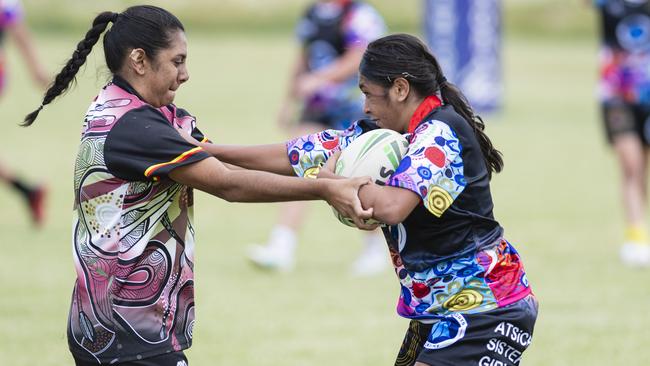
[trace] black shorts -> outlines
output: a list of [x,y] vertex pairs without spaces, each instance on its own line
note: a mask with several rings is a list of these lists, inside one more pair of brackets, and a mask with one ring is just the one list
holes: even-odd
[[611,145],[615,137],[626,134],[632,134],[638,136],[646,146],[650,145],[650,106],[637,105],[620,102],[608,102],[600,105],[608,141]]
[[395,363],[396,366],[410,366],[420,362],[430,365],[462,366],[466,365],[479,366],[505,366],[518,365],[524,352],[532,341],[532,336],[537,315],[537,302],[534,296],[530,295],[522,300],[502,308],[475,314],[454,314],[437,321],[432,324],[425,324],[415,320],[411,321]]
[[[122,363],[109,364],[112,366],[188,366],[188,362],[184,352],[180,351],[160,355],[139,360],[135,360]],[[75,358],[75,366],[96,366],[100,364],[96,362],[83,361]]]

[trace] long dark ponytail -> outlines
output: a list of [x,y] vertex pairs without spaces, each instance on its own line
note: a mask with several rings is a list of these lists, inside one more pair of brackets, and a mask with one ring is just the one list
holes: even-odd
[[388,88],[393,85],[395,78],[405,78],[420,96],[434,95],[439,91],[444,103],[452,105],[455,111],[465,119],[472,128],[480,146],[485,161],[488,168],[488,174],[501,171],[504,165],[502,155],[493,145],[491,141],[484,131],[485,125],[482,119],[474,112],[464,96],[458,88],[446,80],[438,62],[428,49],[426,45],[417,38],[407,34],[394,34],[376,40],[370,43],[362,59],[360,67],[360,74],[373,82]]
[[103,12],[96,16],[90,29],[78,44],[72,56],[56,77],[46,92],[41,105],[26,116],[22,126],[28,126],[32,125],[43,107],[68,90],[76,81],[76,73],[85,62],[92,49],[111,22],[114,23],[110,30],[104,35],[103,45],[106,64],[111,73],[115,74],[121,69],[128,50],[141,47],[149,58],[154,58],[159,50],[168,47],[170,43],[170,33],[174,30],[184,30],[182,23],[172,14],[161,8],[153,6],[133,6],[121,13],[109,12]]

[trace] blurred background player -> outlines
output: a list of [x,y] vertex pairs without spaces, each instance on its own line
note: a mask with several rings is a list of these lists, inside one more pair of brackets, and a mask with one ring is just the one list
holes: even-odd
[[[6,67],[5,40],[7,33],[11,36],[22,55],[31,75],[38,85],[44,88],[49,82],[48,76],[38,59],[31,37],[23,21],[23,10],[21,4],[18,0],[0,0],[0,96],[4,91],[6,80]],[[31,184],[18,177],[19,176],[0,161],[0,180],[14,188],[24,199],[28,206],[34,223],[40,226],[44,218],[44,201],[46,192],[44,186]]]
[[[297,24],[296,33],[302,47],[292,69],[288,89],[278,117],[280,127],[288,130],[291,137],[314,133],[329,128],[338,130],[347,128],[351,123],[363,117],[363,97],[358,89],[358,66],[368,43],[382,36],[386,31],[384,20],[373,7],[362,1],[338,0],[320,0],[312,3]],[[294,267],[298,233],[303,223],[307,207],[305,202],[288,202],[281,205],[278,221],[273,228],[265,245],[253,245],[248,256],[257,265],[267,269],[289,271]],[[382,235],[378,232],[364,233],[364,248],[352,268],[353,275],[373,275],[389,267]],[[299,117],[296,108],[300,104],[303,108]],[[297,116],[298,124],[294,124]]]
[[598,0],[594,1],[599,11],[601,26],[600,78],[599,93],[607,137],[615,152],[621,167],[622,179],[622,198],[625,215],[625,239],[620,251],[621,260],[627,265],[636,266],[650,266],[650,246],[645,222],[647,199],[648,148],[650,141],[650,45],[650,2],[641,0],[630,1],[618,0]]
[[501,0],[424,0],[423,24],[427,44],[439,61],[449,81],[458,86],[464,93],[473,109],[479,113],[495,112],[500,108],[503,94],[501,62]]

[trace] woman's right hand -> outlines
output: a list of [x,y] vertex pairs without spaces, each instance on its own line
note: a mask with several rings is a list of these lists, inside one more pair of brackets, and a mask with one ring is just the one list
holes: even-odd
[[358,193],[361,186],[372,183],[371,177],[359,177],[347,179],[328,179],[328,189],[325,194],[324,198],[335,210],[345,217],[351,218],[357,227],[364,230],[373,230],[379,225],[369,225],[364,221],[373,217],[373,208],[364,209],[359,198]]

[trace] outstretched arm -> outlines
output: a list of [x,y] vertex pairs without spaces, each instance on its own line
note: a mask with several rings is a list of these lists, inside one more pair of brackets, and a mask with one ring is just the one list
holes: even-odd
[[192,144],[203,148],[206,152],[220,160],[221,162],[248,169],[270,172],[283,175],[294,176],[295,174],[290,164],[287,156],[286,145],[282,143],[262,145],[252,145],[248,146],[240,145],[219,145],[208,142],[200,142],[192,137],[188,132],[181,129],[177,129],[178,133],[187,141]]
[[282,143],[277,144],[259,145],[246,146],[240,145],[219,145],[208,143],[198,143],[205,151],[224,162],[248,169],[265,171],[288,176],[294,176],[295,174],[288,159],[286,145]]
[[316,180],[282,176],[264,172],[249,170],[230,170],[215,158],[207,158],[192,164],[181,166],[172,170],[169,174],[170,178],[177,182],[206,192],[231,202],[268,202],[324,199],[338,211],[347,216],[352,218],[358,226],[364,227],[362,220],[372,217],[372,210],[364,210],[358,197],[359,187],[370,182],[369,177],[339,180],[329,179],[320,179]]

